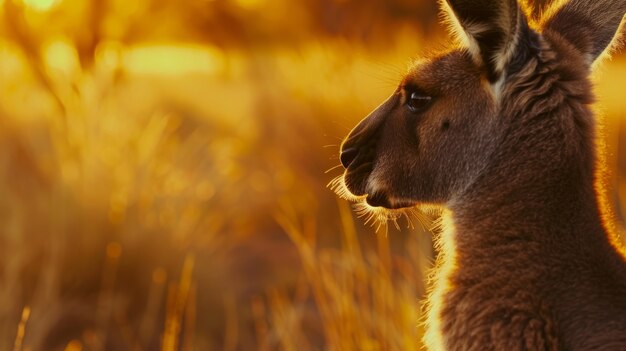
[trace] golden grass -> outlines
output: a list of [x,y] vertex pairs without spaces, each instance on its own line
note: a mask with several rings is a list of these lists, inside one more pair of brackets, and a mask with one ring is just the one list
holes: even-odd
[[429,239],[414,234],[405,238],[406,252],[401,256],[393,254],[386,234],[378,233],[375,250],[362,250],[348,205],[340,201],[339,211],[342,222],[341,238],[342,243],[339,249],[318,249],[315,244],[315,226],[306,220],[299,224],[299,220],[282,211],[275,217],[295,244],[301,257],[305,280],[295,295],[295,303],[277,292],[273,292],[270,299],[273,322],[282,335],[290,335],[292,338],[279,338],[283,349],[312,349],[311,342],[297,322],[298,314],[294,307],[302,304],[310,293],[319,311],[323,328],[324,344],[332,349],[345,350],[402,350],[419,348],[421,334],[419,298],[423,293],[424,270],[432,256],[429,252],[419,251],[430,246]]
[[[172,6],[167,1],[111,2],[108,10],[96,7],[105,2],[62,1],[37,2],[0,1],[0,14],[4,21],[0,33],[0,213],[0,302],[0,327],[0,349],[29,350],[242,350],[402,350],[419,348],[422,331],[420,324],[424,282],[435,255],[430,236],[415,222],[415,229],[383,227],[377,232],[325,186],[342,171],[337,166],[337,150],[344,134],[393,90],[410,56],[423,50],[414,28],[389,15],[385,26],[372,27],[369,37],[347,25],[341,35],[310,25],[300,37],[297,30],[311,14],[286,1],[210,2],[208,12],[199,11],[197,3]],[[619,218],[625,218],[626,183],[624,117],[626,113],[621,86],[625,62],[618,57],[606,66],[598,84],[607,117],[608,167],[614,170],[612,200]],[[337,5],[370,26],[369,15],[388,5],[383,1],[367,3],[362,10]],[[259,29],[258,43],[230,37],[235,32],[245,37]],[[199,39],[191,27],[200,24],[208,25]],[[140,36],[154,26],[157,33],[146,39]],[[277,11],[259,17],[265,5]],[[435,43],[440,35],[431,33],[427,41]],[[305,2],[312,12],[320,4]],[[286,37],[275,37],[278,26]],[[292,9],[291,16],[275,17]]]

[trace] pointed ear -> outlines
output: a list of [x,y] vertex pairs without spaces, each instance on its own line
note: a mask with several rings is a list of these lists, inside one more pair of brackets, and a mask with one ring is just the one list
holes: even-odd
[[447,12],[449,21],[453,28],[453,32],[465,43],[475,61],[486,69],[489,81],[494,83],[502,76],[507,67],[518,53],[518,43],[523,41],[521,37],[529,35],[529,29],[525,17],[519,7],[516,0],[442,0],[443,9]]
[[558,33],[566,39],[579,50],[585,56],[588,63],[593,64],[603,52],[610,50],[612,42],[616,42],[619,40],[614,40],[626,12],[626,0],[571,0],[554,13],[546,22],[545,27]]

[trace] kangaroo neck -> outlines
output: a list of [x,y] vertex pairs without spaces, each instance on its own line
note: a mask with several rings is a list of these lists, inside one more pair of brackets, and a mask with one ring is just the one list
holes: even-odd
[[562,155],[556,155],[556,160],[534,154],[532,150],[514,151],[515,155],[502,155],[501,159],[514,159],[509,163],[495,161],[492,169],[477,180],[470,189],[449,204],[455,229],[454,240],[458,253],[457,260],[472,260],[477,257],[489,257],[496,262],[500,258],[507,260],[512,257],[503,255],[514,255],[519,260],[538,260],[530,253],[566,256],[574,256],[582,254],[603,254],[609,246],[609,238],[604,228],[594,186],[594,168],[578,167],[579,164],[594,165],[592,154],[572,154],[571,160]]
[[[546,317],[545,321],[566,319],[558,325],[564,331],[571,327],[566,317],[571,313],[568,307],[575,301],[584,300],[575,288],[581,284],[585,286],[581,291],[589,291],[598,271],[614,273],[621,259],[611,245],[603,225],[593,185],[593,169],[588,173],[583,168],[543,165],[530,155],[526,158],[519,156],[515,164],[501,164],[485,176],[480,178],[463,194],[449,203],[443,219],[443,231],[439,238],[440,255],[435,284],[429,299],[429,326],[425,339],[435,349],[443,349],[443,344],[452,349],[460,348],[464,340],[483,337],[489,340],[491,334],[481,335],[495,321],[506,325],[509,316],[519,313],[528,313],[531,318]],[[514,330],[514,325],[508,325],[506,330]]]

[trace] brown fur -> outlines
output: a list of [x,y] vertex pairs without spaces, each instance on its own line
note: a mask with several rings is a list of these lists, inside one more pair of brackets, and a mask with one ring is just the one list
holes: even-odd
[[[434,290],[430,296],[426,343],[433,350],[626,350],[626,263],[610,242],[594,186],[596,182],[595,122],[589,105],[593,102],[589,68],[611,41],[626,10],[626,0],[610,1],[572,1],[550,17],[541,33],[530,29],[521,13],[508,11],[514,2],[502,0],[504,20],[488,10],[485,22],[471,0],[447,1],[461,26],[504,31],[487,37],[478,35],[467,41],[474,49],[454,49],[443,55],[419,62],[409,73],[395,93],[352,131],[342,146],[342,162],[347,169],[342,180],[354,199],[367,202],[369,206],[395,209],[424,204],[440,204],[447,208],[446,229],[440,240],[441,252]],[[407,107],[414,92],[433,99],[425,107],[412,111]],[[516,26],[502,26],[514,18],[520,20]],[[512,38],[513,44],[501,42],[502,38]]]

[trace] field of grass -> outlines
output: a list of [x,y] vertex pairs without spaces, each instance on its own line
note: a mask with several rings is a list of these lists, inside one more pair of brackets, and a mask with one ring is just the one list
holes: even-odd
[[[325,186],[342,171],[337,167],[339,143],[353,126],[393,91],[410,58],[441,46],[447,39],[436,19],[434,1],[371,1],[366,6],[357,1],[304,1],[299,6],[285,0],[191,1],[183,5],[173,0],[109,1],[47,0],[0,0],[0,256],[0,350],[406,350],[420,347],[420,308],[434,253],[430,222],[401,223],[401,230],[369,227]],[[626,103],[623,92],[626,58],[618,55],[597,72],[598,92],[610,172],[607,185],[618,222],[626,217]]]

